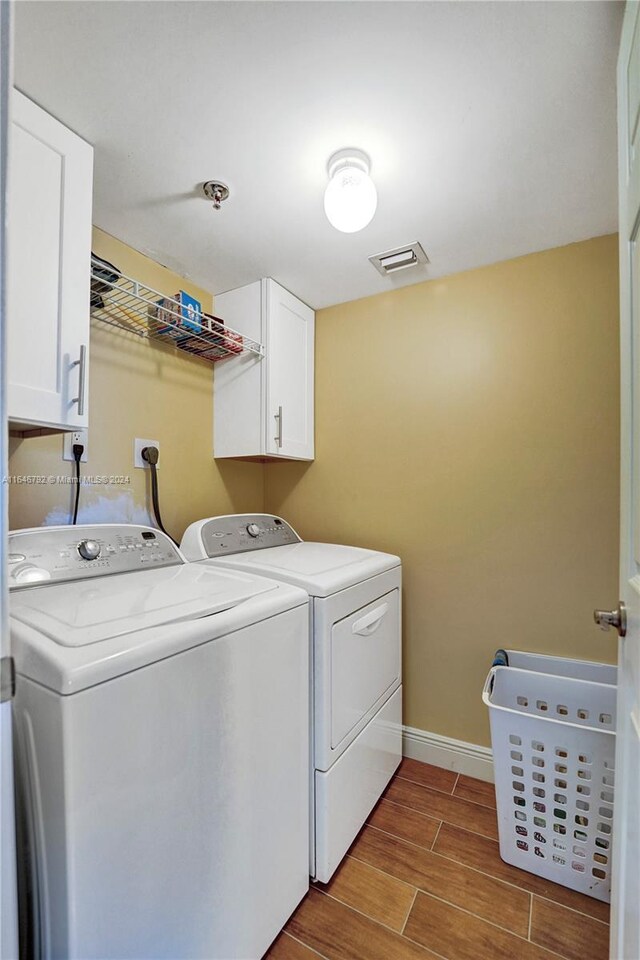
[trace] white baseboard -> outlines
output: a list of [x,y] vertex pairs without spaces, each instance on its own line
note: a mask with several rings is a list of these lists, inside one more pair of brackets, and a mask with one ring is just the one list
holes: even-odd
[[457,740],[416,728],[403,726],[403,756],[428,763],[489,782],[494,782],[494,772],[491,748]]

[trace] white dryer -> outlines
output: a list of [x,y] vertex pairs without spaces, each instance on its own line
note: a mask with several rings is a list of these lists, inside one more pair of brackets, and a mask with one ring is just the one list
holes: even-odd
[[187,559],[262,575],[305,589],[311,597],[312,685],[311,844],[310,874],[317,879],[327,883],[386,786],[401,759],[402,734],[401,635],[401,561],[397,556],[354,547],[302,541],[289,524],[279,517],[249,514],[215,517],[192,524],[185,533],[180,547]]
[[17,672],[15,710],[23,858],[29,862],[23,873],[33,956],[69,960],[190,958],[259,960],[308,889],[308,596],[299,588],[228,569],[189,565],[166,535],[142,526],[103,525],[22,530],[9,534],[10,608],[12,640]]

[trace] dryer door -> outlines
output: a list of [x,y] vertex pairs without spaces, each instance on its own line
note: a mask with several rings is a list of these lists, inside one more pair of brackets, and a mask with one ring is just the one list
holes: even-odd
[[332,627],[331,644],[331,673],[332,695],[331,726],[331,747],[335,750],[384,695],[392,690],[398,681],[400,668],[399,633],[399,590],[396,588],[350,614]]
[[314,600],[315,626],[314,630],[316,683],[315,698],[315,769],[327,770],[355,738],[378,709],[399,686],[401,675],[401,639],[400,572],[397,568],[325,599]]

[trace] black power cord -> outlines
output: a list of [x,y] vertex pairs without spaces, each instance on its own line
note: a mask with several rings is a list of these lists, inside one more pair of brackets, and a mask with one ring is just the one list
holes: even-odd
[[157,465],[159,457],[159,452],[156,446],[149,446],[141,449],[141,456],[149,465],[151,472],[152,499],[154,515],[158,528],[178,546],[178,542],[167,532],[162,522],[159,501],[157,470]]
[[72,449],[75,465],[75,476],[76,482],[75,499],[72,524],[76,526],[78,513],[80,492],[80,468],[81,458],[84,451],[84,444],[73,444]]

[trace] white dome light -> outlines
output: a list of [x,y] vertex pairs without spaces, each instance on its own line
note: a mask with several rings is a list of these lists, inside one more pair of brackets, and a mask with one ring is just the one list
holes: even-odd
[[329,222],[341,232],[350,233],[363,229],[373,218],[377,205],[377,193],[375,185],[369,175],[370,165],[369,157],[362,151],[351,148],[333,154],[328,163],[329,183],[326,189],[324,199],[324,209]]

